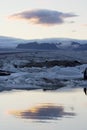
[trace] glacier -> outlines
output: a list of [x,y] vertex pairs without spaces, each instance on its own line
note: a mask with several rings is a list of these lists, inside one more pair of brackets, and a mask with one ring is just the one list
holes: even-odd
[[[0,69],[3,70],[10,71],[11,73],[11,75],[5,76],[0,76],[0,91],[17,89],[22,90],[31,90],[35,89],[50,90],[56,90],[63,87],[86,87],[87,85],[87,81],[84,81],[83,78],[83,73],[85,69],[87,66],[86,58],[87,54],[87,52],[81,53],[83,52],[71,52],[59,51],[54,52],[40,51],[31,51],[24,53],[6,54],[0,55]],[[47,61],[54,60],[56,59],[57,60],[64,60],[62,59],[69,60],[77,60],[81,62],[83,64],[71,67],[70,66],[66,67],[62,66],[45,67],[30,67],[24,66],[26,67],[20,67],[20,65],[24,65],[31,62],[32,61],[42,61],[49,60]]]

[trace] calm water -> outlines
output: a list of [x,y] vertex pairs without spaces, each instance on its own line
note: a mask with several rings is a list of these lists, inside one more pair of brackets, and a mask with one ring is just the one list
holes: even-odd
[[84,92],[82,87],[77,89],[61,89],[57,91],[44,91],[40,90],[30,91],[22,91],[6,92],[0,93],[0,130],[44,130],[87,130],[87,97]]

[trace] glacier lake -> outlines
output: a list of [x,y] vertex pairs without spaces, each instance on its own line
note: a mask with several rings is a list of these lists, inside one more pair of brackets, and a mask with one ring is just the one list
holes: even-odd
[[0,130],[20,130],[18,129],[25,130],[49,130],[47,129],[54,130],[86,130],[87,128],[87,124],[86,120],[87,116],[87,97],[86,93],[87,85],[87,80],[83,80],[83,73],[85,69],[87,66],[87,51],[82,52],[78,51],[79,52],[69,51],[65,53],[65,51],[55,51],[50,52],[44,51],[38,51],[34,50],[36,51],[22,52],[0,52],[0,122],[1,120],[0,126]]
[[0,129],[3,130],[11,130],[9,129],[16,130],[20,130],[18,129],[25,130],[49,130],[47,129],[54,130],[52,129],[59,130],[57,129],[64,130],[86,130],[87,128],[87,96],[84,92],[84,88],[72,88],[68,87],[66,90],[66,88],[62,88],[55,91],[56,90],[51,91],[51,90],[46,91],[40,90],[24,91],[26,90],[20,91],[16,91],[4,92],[0,93],[0,121],[1,121],[0,125]]

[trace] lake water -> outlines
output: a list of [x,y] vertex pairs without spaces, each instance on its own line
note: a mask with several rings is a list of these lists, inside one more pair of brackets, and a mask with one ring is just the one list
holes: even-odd
[[41,90],[25,91],[18,91],[4,92],[0,93],[0,130],[87,130],[87,97],[84,92],[83,89],[84,88],[63,88],[56,91],[45,91]]

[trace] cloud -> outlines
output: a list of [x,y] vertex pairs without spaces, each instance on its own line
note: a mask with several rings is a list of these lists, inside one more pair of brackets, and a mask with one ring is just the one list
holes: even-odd
[[23,19],[28,21],[34,24],[48,25],[52,25],[63,24],[64,23],[66,18],[77,17],[77,15],[73,13],[65,13],[57,11],[44,9],[39,9],[35,10],[31,10],[18,13],[11,15],[10,18],[19,19]]
[[41,104],[43,105],[36,106],[32,108],[25,110],[14,111],[10,111],[9,114],[11,114],[17,117],[24,119],[31,119],[32,121],[36,120],[40,121],[44,120],[47,121],[50,120],[48,121],[53,120],[59,120],[57,119],[62,118],[66,116],[71,117],[75,116],[77,115],[73,112],[72,111],[74,110],[72,110],[68,112],[65,111],[63,106],[58,106],[54,104]]

